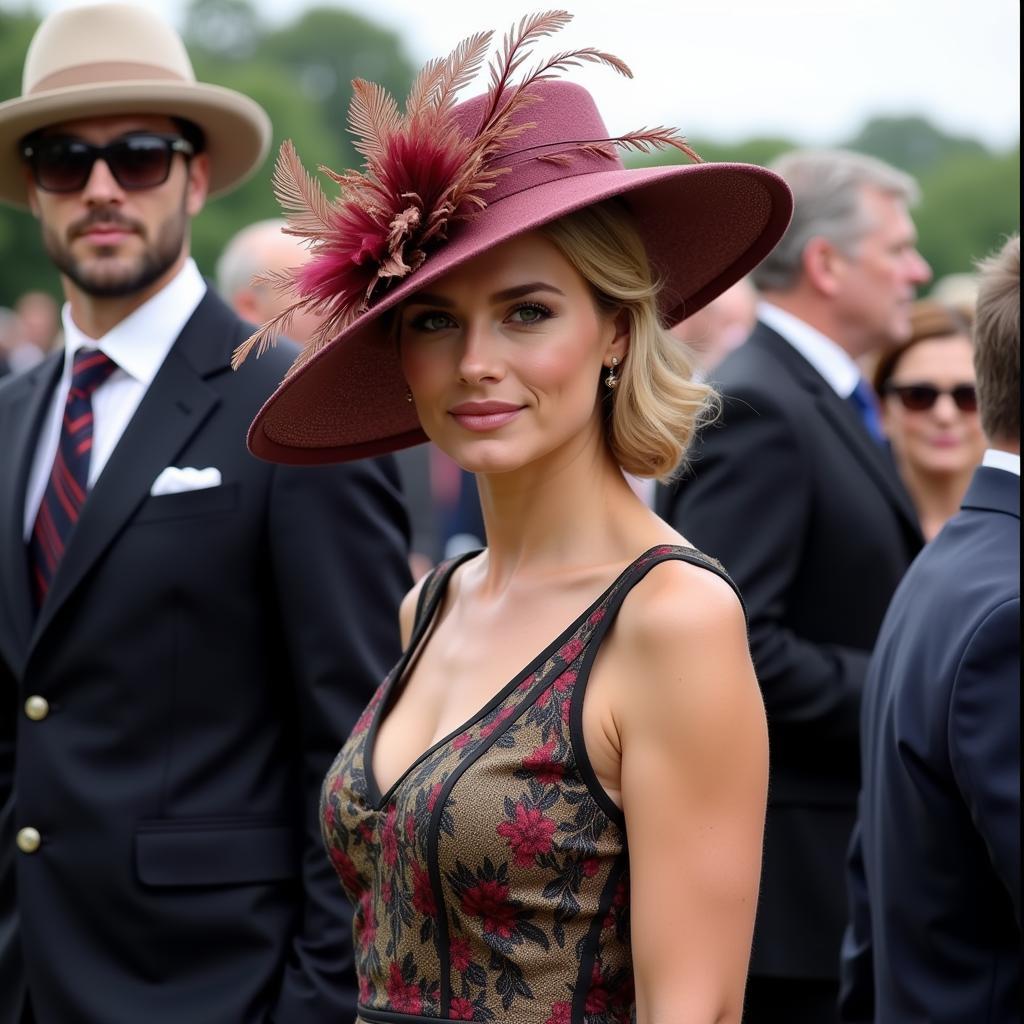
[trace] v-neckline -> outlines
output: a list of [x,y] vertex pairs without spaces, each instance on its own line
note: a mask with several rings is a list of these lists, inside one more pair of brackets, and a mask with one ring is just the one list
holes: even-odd
[[480,709],[446,735],[434,742],[409,765],[382,795],[374,770],[373,757],[380,725],[386,715],[401,697],[409,673],[428,642],[437,623],[437,616],[454,572],[478,552],[470,552],[461,557],[445,570],[445,575],[430,601],[421,635],[413,637],[373,714],[363,747],[362,756],[367,802],[378,811],[388,804],[400,786],[423,761],[471,727],[501,704],[527,678],[551,658],[610,595],[632,569],[653,551],[678,545],[655,545],[648,548],[627,564],[598,597],[552,640],[548,645],[507,683]]

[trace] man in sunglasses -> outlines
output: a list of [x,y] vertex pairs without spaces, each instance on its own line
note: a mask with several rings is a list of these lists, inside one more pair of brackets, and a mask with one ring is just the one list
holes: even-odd
[[658,510],[697,546],[721,559],[744,594],[749,614],[751,647],[768,714],[772,767],[763,870],[744,1019],[749,1024],[829,1024],[837,1019],[838,953],[845,920],[844,867],[859,783],[858,740],[860,699],[870,654],[888,601],[922,542],[916,514],[881,435],[877,409],[857,360],[908,335],[915,288],[929,281],[930,269],[916,249],[916,234],[909,210],[918,193],[913,179],[881,161],[847,151],[797,151],[784,155],[774,166],[794,191],[795,211],[785,237],[750,276],[763,299],[751,338],[721,363],[712,377],[724,394],[722,421],[704,432],[685,477],[659,495]]
[[246,427],[296,354],[289,345],[232,373],[230,354],[252,332],[207,285],[189,256],[189,225],[209,196],[226,192],[248,177],[264,158],[271,130],[263,109],[237,93],[196,82],[184,48],[174,32],[142,7],[106,4],[67,9],[44,20],[27,53],[23,96],[0,104],[0,199],[34,213],[65,290],[65,349],[0,388],[0,790],[0,1024],[329,1024],[356,1016],[346,904],[320,842],[316,811],[320,781],[360,709],[398,655],[397,607],[409,584],[406,520],[392,460],[308,469],[273,467],[248,455]]
[[900,586],[884,619],[864,695],[863,784],[848,871],[851,921],[842,946],[842,1020],[850,1022],[1019,1023],[1021,987],[1020,708],[1020,235],[982,264],[974,333],[974,359],[982,424],[990,445],[973,477],[960,510],[917,559]]

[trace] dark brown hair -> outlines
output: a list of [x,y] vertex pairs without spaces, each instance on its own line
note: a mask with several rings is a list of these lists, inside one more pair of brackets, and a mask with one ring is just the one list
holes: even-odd
[[911,333],[908,339],[884,353],[877,363],[873,376],[873,384],[877,394],[883,394],[899,363],[907,351],[922,341],[962,336],[971,341],[973,315],[969,307],[944,304],[928,298],[915,303],[911,315]]

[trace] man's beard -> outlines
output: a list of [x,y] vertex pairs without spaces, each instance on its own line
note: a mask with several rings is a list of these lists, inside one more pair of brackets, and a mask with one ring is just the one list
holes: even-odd
[[[145,244],[142,252],[134,264],[115,271],[102,256],[92,258],[87,264],[72,255],[70,244],[62,242],[53,229],[44,224],[42,235],[44,247],[56,268],[83,292],[95,298],[110,298],[130,296],[144,290],[163,276],[181,255],[188,227],[188,217],[183,200],[181,208],[160,225],[152,243]],[[145,242],[140,225],[123,217],[117,210],[96,209],[71,229],[72,239],[93,223],[115,224],[140,234]]]

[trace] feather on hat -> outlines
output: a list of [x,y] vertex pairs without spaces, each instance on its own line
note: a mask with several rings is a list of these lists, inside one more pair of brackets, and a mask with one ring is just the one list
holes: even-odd
[[[304,169],[290,141],[282,145],[274,176],[275,192],[288,220],[287,232],[307,240],[311,256],[304,265],[262,279],[293,296],[293,302],[237,349],[234,366],[273,342],[300,308],[322,318],[321,325],[257,417],[249,433],[250,450],[262,457],[291,464],[340,461],[393,450],[426,440],[405,394],[396,355],[380,342],[379,315],[415,290],[493,245],[604,198],[657,189],[659,234],[686,218],[702,225],[695,234],[682,230],[679,239],[699,246],[700,272],[694,272],[694,257],[667,260],[641,210],[637,225],[666,284],[665,318],[678,320],[700,307],[754,266],[781,237],[791,213],[791,197],[783,181],[763,168],[703,162],[675,130],[656,126],[609,138],[588,92],[555,80],[562,71],[588,63],[602,64],[629,78],[633,73],[619,58],[595,48],[568,50],[539,61],[515,82],[535,43],[563,28],[572,18],[565,10],[525,16],[506,36],[491,64],[487,93],[457,105],[456,96],[481,69],[494,34],[482,32],[463,40],[446,58],[429,61],[414,81],[403,113],[383,87],[355,80],[348,122],[365,168],[341,173],[321,168],[340,188],[333,201]],[[682,150],[694,164],[626,172],[617,155],[618,147],[646,151],[669,146]],[[684,174],[704,170],[701,178],[684,188]],[[713,216],[694,207],[711,202]]]

